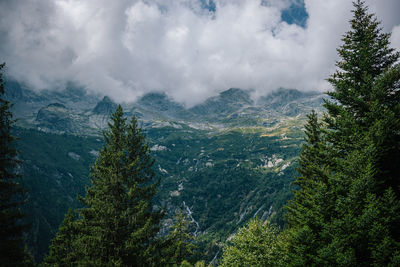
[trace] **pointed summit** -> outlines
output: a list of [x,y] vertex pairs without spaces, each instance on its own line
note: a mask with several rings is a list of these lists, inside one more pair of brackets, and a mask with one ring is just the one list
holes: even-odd
[[112,101],[108,96],[104,96],[104,97],[96,106],[93,110],[94,115],[95,114],[104,115],[108,115],[114,112],[117,106],[117,104]]
[[234,103],[238,103],[241,105],[249,104],[249,105],[253,104],[253,102],[250,97],[249,91],[247,91],[237,88],[231,88],[227,90],[220,93],[219,96],[220,100],[224,102]]
[[173,99],[169,98],[167,94],[163,93],[152,92],[145,95],[137,102],[137,105],[144,109],[145,110],[152,112],[158,113],[167,116],[173,117],[184,111],[184,107],[180,104],[174,101]]
[[218,96],[212,97],[208,99],[204,102],[189,109],[189,111],[197,116],[205,116],[209,119],[214,118],[214,119],[222,116],[226,116],[230,114],[238,111],[242,108],[249,105],[253,104],[248,91],[236,88],[231,88],[227,90],[222,92]]

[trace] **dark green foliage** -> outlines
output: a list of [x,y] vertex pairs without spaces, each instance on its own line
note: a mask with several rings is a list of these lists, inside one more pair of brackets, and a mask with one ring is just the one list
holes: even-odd
[[56,237],[52,241],[50,247],[49,255],[45,259],[45,266],[69,266],[73,263],[78,261],[75,244],[74,241],[79,232],[78,225],[76,222],[76,217],[72,209],[69,209],[60,227]]
[[336,166],[331,178],[335,186],[336,204],[336,214],[327,233],[332,238],[329,246],[322,251],[322,256],[342,264],[371,265],[379,266],[393,263],[394,257],[400,253],[400,217],[393,214],[399,214],[400,186],[399,174],[400,170],[400,68],[396,63],[400,57],[400,53],[390,47],[389,34],[383,34],[376,18],[370,14],[362,0],[355,3],[354,17],[351,21],[352,30],[343,37],[344,44],[337,50],[342,58],[337,64],[339,69],[329,80],[336,90],[330,94],[334,101],[325,103],[328,113],[326,121],[328,130],[327,141],[332,144],[331,155]]
[[5,92],[3,76],[2,72],[5,65],[4,63],[0,65],[0,262],[2,266],[16,266],[29,265],[30,257],[24,249],[23,238],[23,234],[28,226],[22,224],[21,220],[24,216],[21,210],[23,202],[23,190],[20,185],[20,176],[17,171],[21,162],[17,158],[17,151],[14,143],[16,138],[11,135],[11,128],[14,121],[10,112],[11,104],[7,101],[3,99]]
[[328,148],[324,142],[324,134],[322,125],[318,120],[317,114],[313,111],[308,117],[308,121],[305,127],[306,141],[303,145],[298,161],[299,165],[297,170],[299,174],[294,183],[295,188],[300,190],[294,190],[294,198],[288,203],[286,218],[288,223],[291,228],[290,234],[291,234],[290,258],[293,264],[299,266],[305,266],[310,265],[316,261],[315,256],[318,250],[324,241],[324,237],[314,234],[319,232],[323,229],[324,225],[332,217],[333,202],[331,190],[332,186],[329,184],[328,177],[330,169],[327,153]]
[[27,243],[29,247],[34,255],[37,262],[41,262],[48,251],[50,240],[54,238],[61,223],[69,208],[77,208],[81,206],[75,196],[85,194],[85,186],[89,184],[89,166],[93,165],[98,151],[101,147],[103,142],[99,138],[93,137],[81,137],[69,135],[62,135],[46,133],[31,129],[24,129],[16,127],[13,130],[13,134],[18,137],[17,147],[20,152],[20,156],[24,163],[21,170],[23,176],[21,181],[28,192],[28,197],[29,201],[25,204],[23,210],[27,215],[27,219],[31,226],[27,236]]
[[[240,129],[228,129],[222,133],[212,134],[206,131],[189,128],[178,129],[170,127],[146,129],[146,136],[151,143],[165,146],[169,149],[151,152],[157,163],[153,168],[157,171],[158,165],[167,170],[169,174],[159,173],[164,177],[154,203],[158,205],[166,203],[172,207],[166,218],[172,218],[175,214],[175,207],[181,207],[184,200],[192,211],[194,219],[199,222],[200,226],[196,243],[200,251],[209,252],[206,256],[202,255],[198,258],[211,260],[220,249],[218,244],[244,224],[261,208],[257,215],[261,217],[271,210],[274,220],[282,224],[281,208],[290,196],[289,185],[294,175],[295,164],[290,165],[281,176],[274,168],[268,169],[262,168],[265,156],[275,154],[280,158],[291,161],[297,155],[302,137],[300,122],[296,121],[295,127],[287,136],[292,139],[282,140],[275,136],[261,137],[264,129],[258,129],[254,132]],[[93,165],[97,152],[103,144],[102,138],[47,133],[31,129],[14,128],[13,134],[20,139],[17,144],[21,157],[24,161],[22,182],[29,190],[29,200],[24,210],[29,215],[32,226],[28,236],[29,248],[33,251],[38,262],[42,261],[43,255],[47,254],[50,241],[55,235],[69,207],[75,209],[81,207],[76,199],[76,194],[83,195],[85,185],[89,184],[89,166]],[[182,182],[184,188],[179,196],[171,196],[170,192],[175,191]],[[214,165],[210,167],[204,166],[211,158]],[[195,224],[191,224],[191,232],[194,232]],[[205,154],[199,157],[203,148]],[[244,215],[239,223],[239,217]],[[281,163],[277,169],[285,163]]]
[[[299,148],[302,138],[301,125],[298,121],[287,135],[288,139],[283,140],[277,136],[262,136],[266,131],[262,129],[228,129],[220,133],[209,133],[205,131],[188,128],[178,129],[170,127],[148,129],[147,133],[153,144],[164,145],[167,149],[153,152],[158,164],[169,173],[162,174],[166,176],[161,184],[158,199],[176,207],[181,206],[183,200],[193,213],[193,218],[199,223],[198,234],[196,244],[205,255],[200,258],[210,262],[218,252],[219,257],[222,251],[220,245],[231,233],[235,232],[257,213],[260,218],[272,215],[271,221],[282,224],[282,207],[291,196],[289,185],[295,174],[295,164],[292,164],[282,172],[278,171],[287,162],[292,162],[299,152]],[[274,168],[265,168],[265,157],[275,155],[286,160]],[[184,189],[179,191],[180,183]],[[208,161],[212,166],[207,167]],[[176,196],[170,193],[178,193]]]
[[[152,199],[160,182],[155,180],[152,167],[154,162],[150,155],[148,146],[135,118],[127,124],[120,105],[112,115],[108,130],[104,132],[105,144],[100,152],[99,156],[91,170],[91,186],[86,188],[86,196],[79,198],[84,207],[79,210],[79,218],[72,223],[71,213],[67,214],[65,221],[52,245],[48,259],[59,264],[58,260],[63,258],[57,254],[66,252],[58,248],[57,241],[66,235],[72,235],[72,243],[64,245],[71,248],[67,257],[71,260],[70,264],[104,266],[147,266],[154,265],[157,261],[153,257],[156,247],[156,235],[159,229],[159,222],[163,213],[159,211],[153,211]],[[77,234],[73,232],[77,229]]]
[[323,126],[317,122],[315,114],[310,114],[306,132],[307,138],[299,159],[299,176],[294,183],[299,187],[288,207],[288,221],[291,227],[291,237],[290,248],[292,265],[301,266],[307,265],[330,266],[395,266],[399,264],[400,246],[400,112],[400,67],[396,63],[400,57],[399,53],[390,48],[389,34],[383,34],[376,18],[369,13],[363,1],[354,2],[355,8],[350,30],[343,38],[343,44],[338,50],[341,59],[337,64],[338,69],[329,80],[334,87],[335,91],[328,93],[333,99],[324,103],[327,110]]
[[183,212],[179,211],[174,220],[175,221],[170,230],[167,236],[164,238],[161,250],[161,260],[160,264],[164,266],[170,266],[182,264],[184,260],[188,261],[192,258],[195,253],[196,246],[194,245],[195,237],[192,233],[189,232],[189,226],[190,222]]

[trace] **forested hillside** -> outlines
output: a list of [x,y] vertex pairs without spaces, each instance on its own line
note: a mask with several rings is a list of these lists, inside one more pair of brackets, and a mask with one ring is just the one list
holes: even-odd
[[[255,112],[247,113],[241,111],[240,115],[235,115],[238,109],[242,109],[240,102],[231,102],[238,106],[225,115],[216,116],[213,111],[213,122],[207,122],[207,118],[202,122],[161,118],[166,104],[161,104],[158,95],[145,96],[147,109],[153,109],[151,117],[158,116],[157,120],[143,118],[139,120],[143,126],[152,154],[156,161],[154,168],[161,181],[156,198],[156,206],[166,206],[165,224],[169,225],[177,209],[192,213],[190,230],[196,233],[204,254],[210,259],[221,252],[221,247],[227,237],[250,218],[256,215],[264,219],[273,215],[273,220],[282,225],[282,207],[290,195],[289,186],[294,177],[296,160],[303,137],[302,125],[305,121],[304,115],[310,107],[303,109],[301,101],[314,101],[316,108],[321,100],[318,94],[305,94],[299,99],[298,91],[283,90],[270,96],[271,100],[263,100],[262,105],[271,109],[272,114],[264,117],[257,112],[263,107],[254,105]],[[29,243],[39,260],[46,253],[50,239],[54,236],[63,217],[69,207],[73,208],[80,207],[75,196],[83,194],[85,185],[89,184],[89,167],[93,164],[104,141],[98,128],[96,136],[85,135],[79,136],[68,133],[60,134],[65,124],[60,128],[48,118],[48,125],[53,125],[53,133],[49,127],[44,133],[42,120],[39,129],[16,128],[14,134],[19,137],[18,147],[24,163],[22,167],[24,184],[28,189],[29,200],[26,206],[32,225],[29,235]],[[287,110],[288,105],[297,106],[298,117],[285,116],[279,108]],[[102,110],[108,115],[107,99],[94,104],[92,109],[99,110],[95,116]],[[225,98],[216,98],[224,105]],[[273,110],[269,101],[275,101]],[[209,104],[203,104],[202,109],[206,109]],[[38,114],[43,110],[38,106]],[[144,117],[150,115],[142,111]],[[19,125],[27,123],[24,119]]]
[[[131,101],[119,103],[110,95],[92,91],[76,82],[69,82],[61,89],[32,90],[29,85],[5,74],[5,64],[0,64],[0,208],[0,266],[290,266],[400,266],[400,52],[391,47],[391,35],[384,32],[381,23],[363,0],[353,1],[352,19],[339,47],[335,71],[327,79],[332,89],[324,94],[314,91],[279,88],[262,95],[259,89],[230,88],[190,105],[176,100],[171,91],[150,90]],[[213,20],[220,5],[211,1],[201,3]],[[299,21],[297,25],[282,24],[295,32],[299,26],[307,30],[307,23]]]

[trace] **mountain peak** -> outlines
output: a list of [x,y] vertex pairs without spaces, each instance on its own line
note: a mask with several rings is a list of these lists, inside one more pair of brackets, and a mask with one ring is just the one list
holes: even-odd
[[230,89],[223,91],[220,94],[221,97],[225,97],[240,96],[248,97],[249,95],[250,94],[246,91],[242,89],[238,88],[230,88]]
[[158,112],[164,113],[164,115],[172,116],[172,117],[176,115],[180,112],[184,110],[184,107],[180,104],[176,102],[169,98],[167,94],[163,93],[153,92],[147,94],[140,98],[141,99],[137,102],[138,106],[140,106],[144,109],[149,111]]
[[96,107],[93,109],[93,113],[95,114],[108,115],[115,111],[117,104],[111,100],[108,96],[104,96],[104,97],[101,101],[97,103]]
[[253,104],[253,102],[250,96],[250,95],[249,91],[237,88],[231,88],[227,90],[222,92],[218,96],[220,100],[224,102],[235,103],[240,103],[240,105],[250,104],[249,105]]
[[217,96],[208,99],[203,103],[192,107],[189,111],[197,116],[205,116],[209,119],[215,119],[221,116],[221,115],[225,116],[238,111],[242,108],[249,105],[253,105],[253,102],[248,91],[236,88],[231,88],[222,92]]

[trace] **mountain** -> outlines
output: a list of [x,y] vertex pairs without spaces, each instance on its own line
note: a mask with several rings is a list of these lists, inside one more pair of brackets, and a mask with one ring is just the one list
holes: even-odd
[[[144,127],[162,127],[166,125],[177,125],[181,123],[195,127],[245,127],[258,126],[262,127],[274,124],[282,116],[292,117],[309,113],[313,109],[320,109],[323,95],[317,92],[303,92],[292,89],[280,89],[260,98],[257,102],[251,98],[250,91],[236,88],[232,88],[222,92],[217,96],[208,99],[202,103],[187,109],[181,104],[175,102],[164,93],[148,93],[135,102],[122,104],[128,116],[135,115],[142,121]],[[9,99],[15,104],[13,111],[19,119],[18,125],[25,128],[43,129],[56,133],[68,133],[84,135],[98,135],[107,125],[108,118],[117,105],[106,95],[102,99],[97,96],[86,94],[82,88],[68,87],[63,91],[35,93],[17,84],[12,85]],[[57,103],[62,104],[63,108],[53,106]],[[64,121],[65,125],[55,120]]]
[[165,117],[171,119],[175,118],[179,118],[185,110],[184,106],[171,100],[165,93],[148,93],[138,100],[133,106],[132,111],[142,114],[142,119],[145,115],[149,118],[153,117]]
[[323,103],[323,94],[316,92],[303,92],[293,89],[280,89],[268,95],[262,97],[258,100],[258,104],[268,109],[273,110],[277,113],[277,115],[281,114],[289,116],[294,116],[306,113],[310,113],[312,109],[320,109]]
[[85,186],[88,185],[89,165],[93,164],[97,156],[97,151],[101,148],[102,140],[96,137],[84,137],[67,134],[57,134],[40,131],[33,129],[15,128],[12,134],[20,138],[17,143],[17,147],[19,151],[19,156],[23,161],[20,171],[24,188],[27,189],[26,197],[27,201],[24,207],[26,218],[31,227],[27,238],[29,247],[34,254],[36,261],[40,262],[43,257],[47,252],[50,241],[55,235],[62,220],[68,208],[78,208],[79,204],[76,198],[78,194],[83,195],[85,191]]
[[51,131],[59,133],[73,133],[76,128],[74,125],[74,121],[71,115],[71,111],[63,105],[58,103],[52,103],[40,109],[37,114],[36,119],[37,124],[38,128],[47,131]]
[[[144,96],[134,103],[123,104],[126,114],[136,114],[145,133],[155,160],[155,172],[162,178],[155,205],[167,208],[166,217],[163,224],[166,228],[178,208],[187,212],[192,220],[191,231],[197,235],[199,245],[209,261],[221,250],[222,243],[249,219],[256,216],[282,224],[282,207],[290,195],[290,184],[295,174],[296,160],[303,138],[303,126],[306,114],[313,108],[319,110],[323,95],[316,93],[304,93],[296,90],[280,89],[256,101],[251,98],[251,92],[239,89],[230,89],[189,109],[175,102],[165,94],[151,93]],[[102,144],[101,132],[107,125],[108,117],[116,104],[108,97],[92,97],[78,90],[74,92],[49,92],[35,93],[21,87],[24,99],[17,101],[19,92],[13,92],[15,102],[20,103],[13,108],[20,116],[15,134],[20,138],[18,144],[24,164],[22,168],[23,182],[29,190],[29,198],[26,210],[30,215],[32,228],[29,234],[30,245],[39,261],[46,252],[50,240],[54,235],[68,207],[79,207],[75,195],[84,193],[84,186],[89,183],[89,166],[93,163]],[[28,106],[31,112],[20,111]]]
[[187,111],[191,114],[192,118],[198,117],[204,121],[219,121],[220,118],[230,115],[232,113],[240,111],[244,107],[253,105],[253,101],[251,100],[249,92],[240,89],[232,88],[228,90],[220,93],[218,96],[207,99],[204,103],[197,105]]
[[112,114],[115,110],[117,106],[117,104],[112,101],[108,96],[104,96],[104,98],[99,102],[97,104],[94,108],[92,112],[94,114],[100,115],[104,115],[108,116]]

